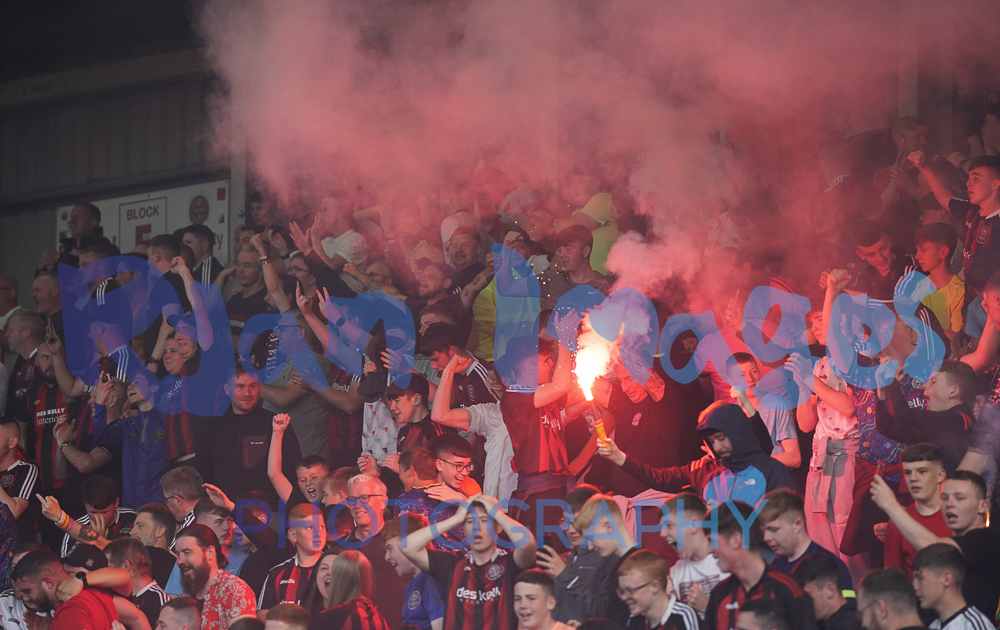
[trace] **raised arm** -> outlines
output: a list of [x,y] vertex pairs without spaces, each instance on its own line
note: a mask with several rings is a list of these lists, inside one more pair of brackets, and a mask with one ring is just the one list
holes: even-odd
[[351,277],[358,282],[359,285],[369,290],[382,292],[394,297],[402,301],[408,300],[408,296],[389,284],[378,282],[364,274],[355,264],[348,262],[343,265],[342,270]]
[[61,508],[57,500],[53,497],[44,497],[40,494],[36,495],[41,505],[43,516],[53,522],[60,529],[65,532],[76,541],[95,545],[102,550],[109,542],[106,538],[89,525],[84,525],[69,517]]
[[454,380],[454,374],[458,371],[464,371],[473,360],[456,353],[450,360],[443,371],[441,379],[435,393],[431,413],[432,421],[463,431],[468,431],[471,424],[471,414],[467,409],[463,408],[452,409],[452,392]]
[[61,339],[54,334],[46,339],[46,343],[53,358],[53,366],[58,385],[65,398],[78,398],[82,396],[86,393],[86,387],[85,383],[71,374],[68,369],[64,348]]
[[942,538],[931,532],[917,521],[901,506],[892,490],[880,475],[875,474],[870,491],[873,502],[887,514],[903,536],[917,551],[934,543],[944,543],[959,547],[952,537]]
[[171,272],[179,275],[182,279],[187,297],[192,306],[198,338],[197,343],[206,351],[211,348],[214,342],[214,335],[211,322],[209,318],[205,300],[200,288],[194,284],[194,280],[182,257],[175,257],[172,262]]
[[516,564],[522,569],[527,569],[535,566],[536,554],[536,541],[529,528],[514,520],[498,507],[499,502],[496,498],[483,494],[472,496],[469,500],[482,503],[493,515],[494,522],[503,532],[514,546],[513,555]]
[[998,348],[1000,348],[1000,329],[992,318],[988,318],[981,337],[977,346],[976,350],[969,354],[964,355],[960,360],[965,363],[971,366],[975,372],[980,373],[998,361]]
[[250,242],[257,251],[261,259],[263,275],[266,289],[276,308],[282,313],[291,310],[291,304],[288,300],[284,292],[279,274],[276,267],[269,258],[267,248],[263,242],[262,235],[258,234],[252,237]]
[[467,513],[466,509],[460,504],[455,514],[451,517],[408,534],[406,538],[400,545],[401,552],[422,571],[429,572],[429,557],[426,547],[434,541],[435,534],[439,535],[443,532],[449,531],[464,523]]
[[268,453],[267,474],[280,499],[287,502],[293,490],[292,484],[282,472],[282,445],[285,429],[289,426],[290,418],[287,414],[278,414],[273,417],[272,424],[272,435]]
[[[575,386],[572,371],[572,355],[562,344],[557,342],[558,353],[556,367],[551,382],[539,384],[533,396],[534,408],[540,408],[557,401],[571,392]],[[570,334],[575,338],[581,315],[573,311],[568,314],[562,315],[555,311],[552,316],[552,320],[559,334],[559,338],[567,338]]]
[[908,156],[909,161],[917,168],[923,176],[935,198],[944,210],[948,210],[953,195],[926,163],[925,155],[923,151],[915,151]]

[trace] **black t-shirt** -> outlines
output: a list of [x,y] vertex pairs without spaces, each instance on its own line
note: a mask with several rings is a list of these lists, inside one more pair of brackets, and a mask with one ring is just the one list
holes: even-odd
[[903,276],[910,271],[918,269],[914,258],[908,254],[904,254],[896,252],[896,256],[886,276],[882,276],[873,266],[867,265],[859,272],[851,288],[852,290],[864,293],[875,300],[892,302],[896,285]]
[[[198,418],[204,429],[195,435],[195,454],[193,465],[199,472],[206,483],[211,483],[219,487],[230,497],[238,498],[252,490],[264,490],[275,504],[277,496],[267,475],[267,461],[272,433],[271,426],[273,414],[258,406],[248,414],[236,415],[231,405],[224,414],[216,418]],[[300,447],[293,428],[289,427],[284,434],[282,444],[282,471],[288,479],[296,479],[295,468],[301,457]]]
[[964,247],[964,259],[965,283],[977,293],[981,293],[990,277],[1000,269],[1000,214],[986,218],[980,217],[980,207],[967,201],[953,198],[949,203],[949,209],[956,218],[965,222],[967,229]]
[[967,603],[992,617],[996,612],[1000,598],[1000,573],[996,570],[1000,563],[1000,532],[993,528],[979,528],[953,538],[964,555],[966,566],[966,577],[963,587],[963,594]]
[[[649,393],[638,403],[632,402],[618,383],[614,384],[610,397],[608,409],[615,416],[615,441],[622,451],[655,468],[663,468],[680,465],[690,461],[699,449],[700,440],[696,431],[697,417],[686,413],[684,402],[666,378],[664,382],[664,394],[658,402]],[[626,496],[634,496],[648,489],[646,485],[636,480],[616,466],[611,466],[611,488],[614,493]]]
[[259,291],[245,298],[242,291],[232,295],[226,305],[226,309],[233,334],[240,334],[249,319],[255,315],[267,313],[270,309],[265,300],[268,291],[262,287]]
[[148,585],[138,593],[132,596],[130,599],[148,619],[151,627],[156,627],[156,623],[162,606],[169,601],[169,597],[163,589],[155,580]]
[[165,588],[169,580],[170,575],[176,563],[176,557],[169,551],[165,549],[157,547],[146,546],[146,549],[150,556],[152,563],[152,571],[153,577],[156,582],[161,588]]
[[476,262],[466,268],[457,272],[457,288],[462,289],[473,281],[474,278],[485,269],[485,265],[479,262]]

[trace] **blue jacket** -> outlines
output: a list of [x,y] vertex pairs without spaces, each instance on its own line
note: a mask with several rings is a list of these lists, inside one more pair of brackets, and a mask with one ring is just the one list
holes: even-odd
[[714,505],[729,499],[755,505],[766,492],[779,488],[795,489],[791,475],[783,464],[763,452],[753,433],[749,420],[738,405],[730,404],[716,408],[699,420],[698,431],[705,435],[720,431],[730,438],[733,448],[732,453],[720,460],[706,457],[682,466],[655,469],[628,456],[621,469],[655,490],[674,493],[682,491],[689,486],[693,492]]
[[93,418],[94,441],[97,446],[121,446],[123,454],[122,497],[122,506],[134,509],[148,503],[161,503],[163,496],[159,481],[170,465],[166,449],[165,415],[156,408],[128,417],[123,417],[111,424],[107,425],[107,407],[96,403]]

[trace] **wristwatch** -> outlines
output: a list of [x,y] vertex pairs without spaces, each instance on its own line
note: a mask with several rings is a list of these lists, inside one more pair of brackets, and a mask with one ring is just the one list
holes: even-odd
[[76,573],[74,576],[82,582],[84,588],[88,588],[87,573],[82,571]]
[[73,442],[69,441],[64,441],[59,444],[59,448],[61,449],[64,447],[73,445]]

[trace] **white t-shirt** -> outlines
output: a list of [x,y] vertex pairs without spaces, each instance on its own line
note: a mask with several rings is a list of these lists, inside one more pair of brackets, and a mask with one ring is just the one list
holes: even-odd
[[511,440],[498,403],[487,403],[465,407],[470,414],[470,432],[484,437],[486,441],[484,447],[486,455],[483,492],[489,496],[493,496],[501,500],[507,499],[517,487],[517,476],[511,466],[514,454]]
[[0,628],[7,630],[29,630],[27,625],[24,620],[24,615],[33,615],[37,614],[26,608],[25,604],[14,596],[13,590],[8,590],[0,594]]
[[[810,464],[813,468],[822,467],[826,455],[825,446],[826,440],[821,438],[840,440],[850,437],[856,437],[860,435],[857,417],[849,418],[840,413],[830,405],[817,397],[816,413],[818,418],[815,430],[813,455]],[[832,389],[841,392],[847,392],[847,387],[844,381],[838,377],[830,367],[828,357],[823,357],[815,364],[813,372],[815,377]]]
[[973,606],[967,606],[943,623],[939,618],[932,621],[929,627],[932,630],[980,630],[991,629],[996,626],[991,619],[986,615]]
[[[337,255],[354,264],[364,271],[368,256],[366,240],[352,228],[337,237],[328,237],[322,240],[323,250],[330,259]],[[352,278],[342,271],[338,274],[350,287],[354,288],[356,283]]]
[[681,601],[686,601],[688,593],[695,584],[700,585],[707,597],[718,583],[729,577],[729,573],[721,571],[715,558],[710,552],[705,558],[697,562],[687,559],[680,559],[670,568],[670,574],[678,595]]

